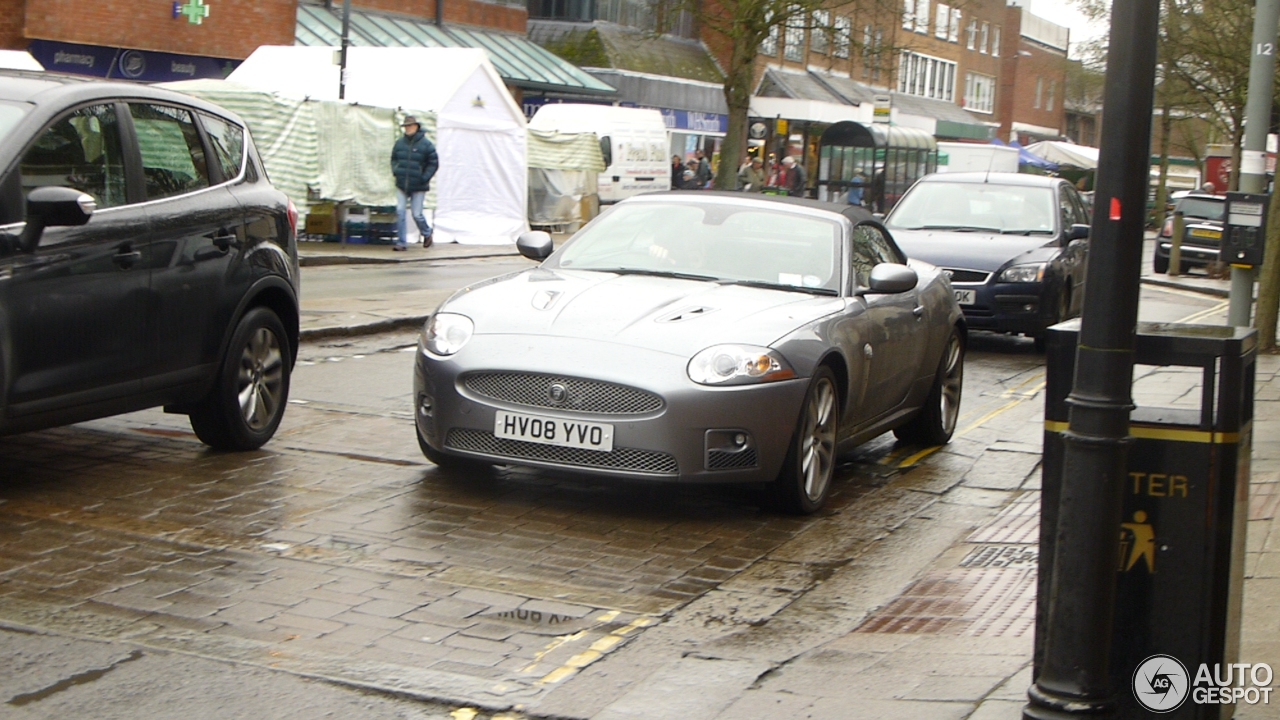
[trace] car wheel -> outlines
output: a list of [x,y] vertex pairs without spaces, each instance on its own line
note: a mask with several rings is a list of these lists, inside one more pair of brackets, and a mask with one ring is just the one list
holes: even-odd
[[814,374],[805,397],[790,448],[774,488],[778,506],[783,510],[797,514],[812,514],[824,506],[830,493],[836,461],[836,446],[840,414],[840,403],[834,373],[827,366],[821,366]]
[[245,314],[234,331],[213,390],[189,417],[193,429],[200,440],[214,449],[240,451],[258,449],[272,437],[282,419],[287,402],[292,364],[285,328],[277,316],[269,308],[257,307]]
[[466,470],[479,471],[488,470],[493,465],[481,461],[463,458],[443,453],[431,447],[423,437],[420,430],[415,426],[415,433],[421,452],[429,461],[444,470]]
[[946,445],[955,431],[961,399],[965,348],[959,329],[953,329],[943,353],[935,380],[925,404],[911,421],[893,430],[895,436],[902,441],[928,446]]
[[1157,274],[1167,274],[1168,272],[1170,261],[1168,257],[1163,257],[1157,252],[1153,257],[1153,271]]

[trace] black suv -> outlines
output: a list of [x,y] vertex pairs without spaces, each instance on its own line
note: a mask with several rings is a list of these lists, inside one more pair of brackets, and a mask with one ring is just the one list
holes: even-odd
[[[1219,260],[1226,196],[1192,193],[1178,199],[1173,212],[1182,212],[1184,217],[1184,228],[1181,246],[1180,268],[1203,267]],[[1168,273],[1173,231],[1173,219],[1171,213],[1157,237],[1153,259],[1153,272],[1160,274]]]
[[268,180],[244,122],[224,109],[188,96],[151,87],[32,72],[0,71],[0,434],[22,432],[163,405],[168,412],[187,414],[199,439],[218,450],[256,449],[272,437],[283,415],[298,341],[298,273],[295,207]]

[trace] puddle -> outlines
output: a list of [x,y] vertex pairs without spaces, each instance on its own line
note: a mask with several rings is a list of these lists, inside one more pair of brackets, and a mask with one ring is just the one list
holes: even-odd
[[20,694],[7,701],[8,705],[21,707],[44,699],[59,692],[81,685],[96,681],[124,663],[140,659],[145,654],[140,650],[135,650],[128,656],[104,668],[94,669],[73,675],[43,689],[29,693]]

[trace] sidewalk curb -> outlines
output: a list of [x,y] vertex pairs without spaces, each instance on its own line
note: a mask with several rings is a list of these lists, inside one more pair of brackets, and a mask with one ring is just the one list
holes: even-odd
[[299,333],[299,340],[304,342],[336,337],[348,337],[369,335],[409,328],[420,328],[430,316],[429,314],[385,319],[369,323],[346,326],[337,326],[303,329]]
[[385,258],[344,255],[299,255],[299,267],[317,267],[341,265],[377,265],[415,263],[478,259],[500,257],[520,257],[516,252],[494,252],[490,251],[455,255],[436,255],[421,257],[389,257]]
[[[349,337],[369,335],[409,328],[420,328],[431,315],[427,314],[385,319],[369,323],[344,326],[335,326],[304,329],[300,330],[300,341],[311,341],[336,337]],[[1184,285],[1176,282],[1151,278],[1141,278],[1142,283],[1156,286],[1180,289],[1221,298],[1229,298],[1229,292],[1225,290]],[[388,260],[353,258],[351,263],[333,262],[322,262],[318,265],[361,264],[383,264],[448,259],[461,259],[486,256],[456,256],[452,258],[420,258],[401,260]]]
[[1171,280],[1163,280],[1155,278],[1144,277],[1140,278],[1141,283],[1161,287],[1173,288],[1222,298],[1228,298],[1230,294],[1228,290],[1224,289],[1204,287],[1184,284]]

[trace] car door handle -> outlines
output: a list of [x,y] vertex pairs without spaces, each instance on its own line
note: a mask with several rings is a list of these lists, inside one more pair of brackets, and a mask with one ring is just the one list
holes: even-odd
[[223,229],[209,236],[214,245],[221,251],[226,252],[233,245],[239,248],[240,244],[237,240],[236,236],[233,232]]
[[123,269],[129,269],[143,257],[140,251],[133,250],[131,245],[126,244],[120,247],[112,259],[117,265]]
[[922,318],[925,312],[924,306],[916,306],[912,312],[914,316],[918,319]]

